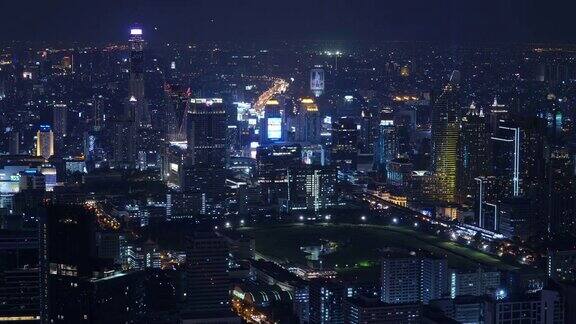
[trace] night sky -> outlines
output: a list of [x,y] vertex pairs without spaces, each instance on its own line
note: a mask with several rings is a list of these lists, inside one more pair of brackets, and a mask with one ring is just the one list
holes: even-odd
[[149,41],[240,40],[280,40],[284,39],[337,40],[428,41],[437,41],[453,43],[478,42],[550,42],[559,43],[576,42],[576,6],[575,1],[515,0],[454,1],[422,0],[283,0],[199,0],[23,0],[17,1],[1,0],[0,41],[10,40],[104,42],[124,40],[129,25],[135,21],[141,22],[146,29]]

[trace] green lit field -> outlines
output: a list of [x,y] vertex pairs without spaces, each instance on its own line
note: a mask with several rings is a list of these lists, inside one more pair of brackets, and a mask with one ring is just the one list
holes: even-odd
[[451,267],[466,268],[475,268],[480,264],[506,270],[514,270],[515,266],[505,263],[493,256],[480,252],[450,241],[444,241],[433,236],[420,233],[410,229],[392,226],[340,224],[336,225],[329,224],[323,225],[295,225],[275,226],[243,229],[254,237],[256,242],[256,251],[260,254],[282,262],[302,265],[306,264],[306,254],[299,249],[303,246],[315,245],[322,239],[338,242],[339,247],[336,252],[324,256],[323,261],[326,267],[335,267],[343,274],[350,274],[357,275],[364,272],[371,276],[378,273],[379,250],[386,247],[395,247],[413,250],[426,250],[438,255],[446,256]]

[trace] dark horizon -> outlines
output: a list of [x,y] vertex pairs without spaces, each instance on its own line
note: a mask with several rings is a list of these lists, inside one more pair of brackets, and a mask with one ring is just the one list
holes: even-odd
[[440,42],[456,45],[467,43],[576,43],[576,35],[570,19],[576,5],[567,1],[552,4],[534,0],[495,0],[466,2],[449,0],[439,1],[382,1],[374,0],[350,1],[346,0],[324,1],[288,1],[281,3],[270,1],[238,1],[142,0],[137,5],[132,1],[122,0],[118,1],[104,0],[90,3],[66,0],[54,2],[27,1],[2,3],[2,12],[7,13],[0,24],[3,31],[0,41],[30,41],[96,43],[124,41],[129,27],[133,22],[139,22],[144,26],[147,37],[151,42],[171,42],[243,40],[268,41],[291,40],[406,41]]

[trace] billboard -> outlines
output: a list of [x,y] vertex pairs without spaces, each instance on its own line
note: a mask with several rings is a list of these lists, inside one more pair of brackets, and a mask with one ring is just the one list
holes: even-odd
[[271,117],[267,119],[267,138],[270,140],[277,140],[281,139],[282,135],[282,118],[278,117]]
[[319,96],[324,92],[325,86],[324,70],[321,68],[315,68],[311,70],[310,75],[310,89],[317,98]]

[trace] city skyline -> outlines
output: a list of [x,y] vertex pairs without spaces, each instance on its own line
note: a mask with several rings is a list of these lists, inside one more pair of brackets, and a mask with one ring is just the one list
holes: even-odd
[[[390,323],[567,324],[576,322],[576,132],[576,40],[569,25],[570,6],[504,0],[497,2],[338,0],[326,2],[176,1],[65,2],[6,4],[15,14],[0,24],[7,26],[5,43],[0,35],[0,322],[51,324],[83,323],[92,324],[345,324]],[[27,15],[24,25],[16,23],[18,15]]]

